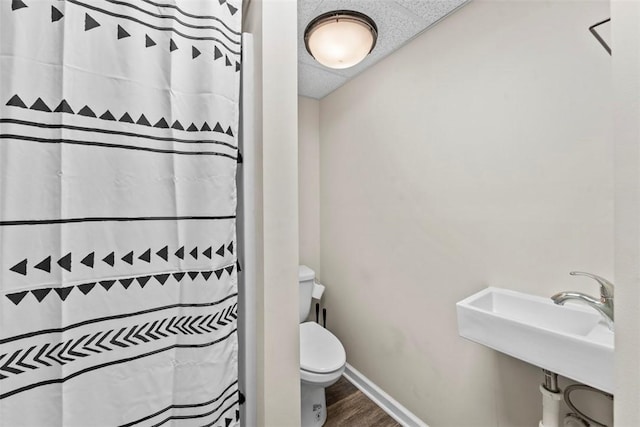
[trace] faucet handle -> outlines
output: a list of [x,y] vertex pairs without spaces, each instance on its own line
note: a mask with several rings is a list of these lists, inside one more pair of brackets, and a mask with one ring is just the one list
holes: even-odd
[[600,287],[600,293],[602,299],[614,299],[614,285],[607,280],[599,276],[585,272],[573,271],[568,274],[575,276],[585,276],[593,279],[599,283]]

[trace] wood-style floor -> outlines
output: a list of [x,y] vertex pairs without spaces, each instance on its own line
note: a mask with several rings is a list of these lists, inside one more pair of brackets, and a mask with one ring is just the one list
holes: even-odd
[[339,381],[326,389],[327,421],[323,427],[401,427],[398,423],[380,408],[358,389],[342,376]]

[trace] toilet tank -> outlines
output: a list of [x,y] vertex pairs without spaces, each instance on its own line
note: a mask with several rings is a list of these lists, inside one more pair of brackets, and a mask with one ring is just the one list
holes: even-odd
[[300,323],[304,322],[307,318],[311,309],[312,295],[315,277],[315,272],[310,268],[304,265],[299,265],[299,309]]

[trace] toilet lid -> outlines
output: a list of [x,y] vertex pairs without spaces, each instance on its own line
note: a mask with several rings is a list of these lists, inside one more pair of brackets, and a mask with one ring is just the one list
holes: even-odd
[[300,325],[300,362],[302,370],[318,373],[326,373],[336,371],[346,364],[346,354],[344,348],[339,340],[325,328],[314,322],[305,322]]

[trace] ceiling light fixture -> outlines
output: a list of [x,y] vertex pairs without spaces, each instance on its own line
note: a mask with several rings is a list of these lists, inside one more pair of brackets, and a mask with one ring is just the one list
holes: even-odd
[[334,69],[342,69],[351,67],[359,63],[372,51],[376,44],[378,32],[375,22],[370,18],[362,13],[348,10],[337,10],[320,15],[311,21],[305,29],[304,38],[306,48],[310,55],[321,64]]

